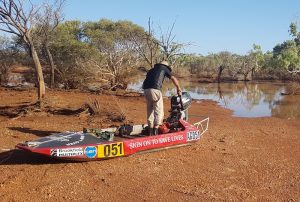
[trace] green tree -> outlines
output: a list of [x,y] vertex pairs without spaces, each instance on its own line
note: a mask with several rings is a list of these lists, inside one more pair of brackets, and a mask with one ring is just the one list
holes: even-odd
[[289,40],[287,41],[286,41],[281,44],[276,45],[273,50],[273,56],[275,60],[275,64],[277,67],[285,69],[292,72],[294,71],[298,71],[296,70],[300,65],[299,48],[294,40]]
[[149,68],[152,68],[154,64],[163,60],[167,60],[177,71],[182,65],[182,56],[184,55],[182,52],[183,48],[189,44],[180,43],[175,41],[175,35],[173,34],[173,30],[175,23],[172,24],[171,28],[166,29],[168,30],[164,34],[160,26],[160,35],[158,35],[153,27],[153,23],[149,17],[148,24],[148,30],[145,32],[141,32],[140,35],[133,35],[132,37],[135,44],[135,48],[137,52],[140,56],[147,64]]
[[214,55],[217,64],[218,72],[216,80],[219,84],[221,82],[221,78],[223,71],[227,68],[231,67],[234,61],[234,57],[233,56],[230,52],[226,51],[223,51],[219,53]]
[[79,21],[67,21],[58,25],[53,34],[53,40],[50,45],[50,49],[52,50],[53,58],[58,73],[57,77],[57,81],[64,84],[65,88],[77,88],[88,81],[94,79],[95,71],[94,67],[90,65],[86,65],[86,61],[92,60],[97,53],[96,49],[91,45],[85,42],[84,43],[83,24]]
[[292,22],[290,25],[290,31],[289,29],[290,35],[294,37],[294,40],[299,48],[300,45],[300,32],[298,32],[298,27],[296,22]]
[[299,73],[300,71],[300,34],[297,29],[297,24],[295,23],[291,23],[290,26],[290,31],[289,29],[290,34],[293,38],[293,40],[289,40],[285,41],[282,43],[277,45],[273,48],[273,52],[274,64],[277,67],[282,68],[286,70],[291,73]]
[[264,58],[263,53],[261,49],[261,46],[256,44],[253,44],[253,49],[250,51],[248,59],[251,58],[252,60],[255,64],[256,65],[251,65],[252,67],[251,72],[251,76],[253,80],[254,76],[255,72],[259,71],[262,66],[263,66],[264,62]]
[[135,35],[136,36],[140,35],[144,33],[144,29],[141,27],[129,21],[119,21],[115,22],[105,19],[103,19],[97,22],[91,22],[85,23],[83,31],[84,35],[84,40],[90,45],[96,48],[98,51],[102,60],[100,63],[98,61],[98,71],[102,72],[110,82],[111,88],[120,87],[126,87],[127,83],[126,79],[130,74],[130,73],[138,64],[140,59],[139,55],[135,52],[135,41],[133,41],[131,36]]
[[148,68],[152,68],[155,63],[159,62],[160,54],[160,49],[159,42],[155,37],[155,32],[153,28],[153,24],[151,20],[151,18],[149,18],[148,23],[148,29],[145,31],[139,34],[135,34],[131,35],[132,40],[135,46],[135,50],[143,60],[145,64]]

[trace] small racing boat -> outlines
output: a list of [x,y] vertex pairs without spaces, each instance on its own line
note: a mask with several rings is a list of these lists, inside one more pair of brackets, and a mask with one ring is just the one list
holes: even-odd
[[192,100],[190,96],[186,91],[180,96],[173,96],[171,99],[171,106],[170,115],[159,129],[159,134],[154,136],[150,136],[148,130],[149,130],[147,125],[124,125],[117,127],[102,129],[85,129],[81,132],[65,132],[51,135],[36,140],[28,141],[15,145],[19,149],[26,150],[31,152],[62,159],[79,160],[95,160],[106,159],[116,157],[128,156],[137,153],[158,150],[187,145],[197,141],[208,129],[209,121],[208,117],[204,118],[197,123],[191,124],[187,121],[188,117],[188,108],[190,105]]

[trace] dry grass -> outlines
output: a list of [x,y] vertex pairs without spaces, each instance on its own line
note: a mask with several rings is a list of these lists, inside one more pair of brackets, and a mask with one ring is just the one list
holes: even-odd
[[86,104],[87,104],[87,105],[89,109],[90,114],[93,115],[100,115],[101,111],[100,102],[98,99],[94,98],[95,99],[89,99]]

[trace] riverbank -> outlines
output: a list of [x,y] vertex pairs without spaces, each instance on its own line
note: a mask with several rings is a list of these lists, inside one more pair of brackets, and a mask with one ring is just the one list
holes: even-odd
[[[53,160],[18,152],[11,153],[8,149],[13,149],[17,143],[30,140],[56,132],[71,130],[79,131],[84,127],[104,127],[123,124],[113,117],[118,117],[120,111],[124,112],[129,122],[136,124],[145,123],[145,107],[144,98],[134,93],[121,96],[100,95],[73,91],[48,91],[46,100],[47,112],[38,110],[25,112],[20,116],[9,118],[9,113],[2,112],[12,112],[22,105],[27,105],[36,101],[36,94],[35,90],[17,91],[0,88],[0,139],[0,161],[10,157],[0,165],[0,198],[4,201],[37,201],[44,200],[59,201],[63,200],[72,201],[76,200],[85,201],[119,201],[123,200],[136,201],[155,201],[159,200],[166,201],[182,200],[197,201],[215,201],[228,200],[242,201],[246,200],[265,201],[298,201],[300,197],[300,165],[299,158],[300,132],[299,120],[288,120],[271,117],[267,118],[237,118],[232,116],[232,111],[220,107],[214,102],[206,100],[194,101],[189,112],[196,115],[209,116],[210,120],[209,130],[198,142],[191,146],[103,161],[76,163],[57,162]],[[100,104],[101,111],[100,116],[94,117],[84,113],[76,114],[69,113],[79,108],[86,102],[97,98]],[[169,107],[169,99],[164,99],[166,115]],[[196,117],[191,117],[191,122],[197,121]]]

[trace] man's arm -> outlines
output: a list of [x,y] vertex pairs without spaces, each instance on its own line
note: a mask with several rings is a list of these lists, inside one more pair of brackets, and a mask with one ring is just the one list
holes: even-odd
[[176,86],[177,90],[177,94],[181,96],[182,92],[180,87],[179,84],[178,80],[175,78],[177,77],[171,76],[171,79],[174,85]]

